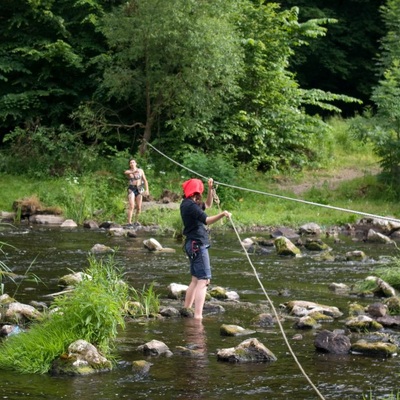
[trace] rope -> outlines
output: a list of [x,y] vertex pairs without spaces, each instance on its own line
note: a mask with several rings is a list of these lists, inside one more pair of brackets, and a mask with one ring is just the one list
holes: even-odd
[[[381,216],[349,209],[342,208],[323,204],[313,202],[289,197],[266,192],[261,191],[233,185],[226,184],[222,182],[214,181],[215,184],[240,190],[251,192],[268,196],[297,202],[314,206],[317,206],[334,210],[339,211],[346,212],[359,215],[400,223],[400,219],[389,217]],[[174,160],[166,155],[149,143],[147,143],[150,147],[161,155],[182,168],[206,180],[209,179],[208,178],[195,171],[192,170]]]
[[235,225],[233,222],[231,217],[229,217],[230,221],[235,232],[241,245],[252,268],[255,276],[267,300],[271,306],[284,340],[288,348],[290,353],[295,361],[298,367],[304,376],[311,386],[315,391],[321,400],[325,400],[323,396],[318,389],[313,383],[301,365],[291,347],[283,328],[278,314],[275,308],[273,303],[269,297],[259,277],[256,269],[253,264],[245,247],[242,242]]
[[[278,314],[262,283],[245,247],[239,235],[235,225],[231,217],[229,217],[230,221],[240,243],[253,270],[255,276],[264,294],[272,309],[282,335],[286,345],[289,351],[301,372],[304,376],[311,386],[315,391],[321,400],[325,400],[325,399],[318,389],[313,383],[306,373],[301,365],[292,349],[285,333]],[[261,192],[245,188],[241,188],[236,186],[224,184],[224,183],[214,181],[214,183],[242,190],[245,190],[291,200],[304,202],[310,204],[316,205],[316,203],[307,202],[282,196]],[[188,168],[177,162],[160,151],[151,144],[147,142],[149,146],[157,152],[177,165],[206,180],[208,178]],[[220,200],[216,192],[216,189],[213,189],[213,199],[220,208]]]

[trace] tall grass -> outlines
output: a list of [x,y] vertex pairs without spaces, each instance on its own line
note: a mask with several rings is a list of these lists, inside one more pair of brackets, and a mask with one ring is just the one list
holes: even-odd
[[85,279],[78,285],[73,293],[57,298],[52,307],[53,311],[44,317],[43,321],[34,323],[27,332],[7,338],[0,346],[0,368],[15,370],[22,373],[45,373],[49,371],[54,360],[65,352],[70,344],[79,339],[83,339],[97,346],[107,358],[112,352],[112,342],[117,334],[117,328],[124,325],[123,309],[128,299],[128,287],[122,280],[122,272],[116,264],[113,256],[109,256],[106,260],[96,259],[91,255],[86,273],[90,278]]

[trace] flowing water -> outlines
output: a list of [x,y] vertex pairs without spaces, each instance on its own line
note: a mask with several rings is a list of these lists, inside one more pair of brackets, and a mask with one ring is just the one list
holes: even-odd
[[[191,319],[177,318],[129,322],[117,338],[117,350],[121,363],[113,372],[81,377],[54,377],[47,375],[22,375],[14,372],[0,371],[0,399],[104,399],[215,399],[222,400],[247,398],[252,399],[315,399],[319,398],[298,367],[285,344],[278,326],[258,330],[252,337],[256,337],[275,354],[278,360],[269,364],[234,364],[217,361],[217,349],[236,346],[248,337],[223,337],[219,333],[221,324],[235,324],[251,329],[250,320],[262,310],[270,312],[270,308],[234,232],[224,233],[212,233],[212,246],[210,250],[213,272],[213,284],[235,291],[240,295],[240,304],[226,304],[224,314],[206,315],[200,324]],[[189,284],[188,262],[182,251],[181,243],[170,237],[139,233],[137,238],[112,238],[104,231],[74,230],[46,227],[18,227],[2,226],[0,230],[0,241],[15,247],[4,246],[1,258],[14,273],[23,275],[28,271],[37,275],[47,286],[23,280],[17,286],[6,282],[5,291],[21,302],[44,301],[46,295],[59,291],[58,280],[63,275],[86,268],[88,251],[97,243],[117,248],[116,259],[125,268],[127,281],[138,290],[153,283],[163,305],[171,303],[167,298],[167,287],[171,282]],[[278,257],[272,248],[269,254],[251,255],[251,259],[268,294],[276,307],[290,300],[308,300],[339,307],[344,314],[343,319],[332,323],[324,323],[322,327],[329,330],[343,327],[349,304],[355,301],[365,306],[378,300],[335,294],[327,287],[333,282],[351,285],[371,274],[383,258],[397,254],[394,246],[356,242],[345,236],[340,244],[325,240],[339,256],[350,250],[363,250],[371,259],[366,263],[318,261],[309,253],[298,259]],[[314,332],[295,330],[292,320],[282,323],[289,342],[304,370],[325,399],[383,399],[399,391],[400,358],[379,358],[356,355],[329,355],[316,352],[313,344]],[[163,341],[175,355],[170,357],[148,358],[137,351],[137,347],[153,339]],[[175,253],[151,253],[143,247],[143,240],[154,237],[165,247],[177,249]],[[126,363],[147,358],[152,364],[148,376],[137,376]],[[196,346],[203,351],[199,357],[189,357],[176,352],[176,346]],[[302,340],[292,339],[298,333],[302,333]],[[182,306],[178,300],[174,306]]]

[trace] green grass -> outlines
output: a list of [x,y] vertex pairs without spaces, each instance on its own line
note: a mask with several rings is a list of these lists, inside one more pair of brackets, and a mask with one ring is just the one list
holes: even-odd
[[[314,222],[324,226],[355,222],[363,216],[356,212],[384,216],[400,217],[400,205],[397,194],[376,175],[379,163],[370,146],[364,144],[351,137],[347,129],[348,121],[338,118],[332,118],[329,122],[332,128],[323,145],[325,157],[316,162],[313,168],[309,167],[301,171],[288,171],[284,173],[254,171],[250,165],[234,165],[229,173],[229,179],[223,171],[227,170],[226,160],[217,157],[213,159],[196,154],[193,159],[197,164],[189,166],[195,171],[206,176],[211,173],[218,182],[262,192],[256,193],[219,185],[217,192],[221,200],[221,209],[232,211],[234,223],[239,226],[248,228],[259,225],[268,226],[288,226],[295,227],[308,222]],[[0,175],[0,210],[11,211],[13,202],[18,199],[36,195],[45,206],[61,208],[64,216],[80,223],[87,219],[96,219],[100,222],[109,220],[125,224],[127,203],[126,192],[126,182],[122,172],[117,176],[111,171],[102,170],[79,177],[70,175],[60,178],[33,180],[23,175]],[[191,175],[186,171],[176,169],[171,163],[169,171],[159,170],[155,158],[162,158],[157,162],[165,167],[165,160],[158,154],[151,153],[141,164],[149,181],[151,196],[158,201],[163,190],[167,189],[178,194],[182,193],[181,183]],[[177,235],[182,227],[178,210],[154,208],[142,213],[139,221],[145,225],[155,224],[160,226],[161,231],[173,230]],[[332,179],[336,181],[344,169],[357,170],[359,177],[336,183],[332,190]],[[295,185],[308,184],[308,190],[300,193],[294,190]],[[350,210],[345,212],[325,207],[329,206]],[[219,208],[215,205],[208,214],[217,213]],[[291,199],[304,200],[315,204],[302,203]],[[219,223],[215,227],[223,227],[224,223]],[[273,196],[283,196],[287,199]]]
[[122,274],[111,255],[107,260],[89,258],[89,266],[85,272],[92,279],[84,279],[71,294],[65,295],[57,298],[52,306],[53,312],[44,316],[43,320],[33,323],[26,332],[8,338],[0,344],[0,369],[14,370],[23,373],[46,373],[50,370],[52,362],[66,352],[69,345],[78,339],[82,339],[97,346],[105,357],[111,357],[113,340],[116,336],[118,327],[124,325],[124,306],[128,301],[128,286],[121,280]]

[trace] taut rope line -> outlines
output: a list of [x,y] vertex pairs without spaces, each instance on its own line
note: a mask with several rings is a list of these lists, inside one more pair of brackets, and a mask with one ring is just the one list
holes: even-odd
[[256,269],[253,264],[245,247],[242,242],[234,223],[233,222],[231,217],[229,217],[230,221],[240,243],[253,270],[255,276],[264,294],[272,309],[285,343],[288,348],[290,353],[295,361],[298,367],[308,382],[318,395],[320,399],[325,400],[323,396],[318,389],[313,383],[304,370],[293,351],[287,338],[283,328],[278,314],[275,308],[273,303],[269,297],[259,277]]
[[[259,278],[257,271],[252,262],[236,228],[231,217],[229,219],[240,243],[253,270],[255,277],[272,309],[283,338],[288,349],[299,369],[310,385],[315,391],[321,400],[326,400],[321,393],[311,380],[301,365],[292,349],[288,340],[285,333],[278,314],[261,281]],[[207,178],[196,172],[180,164],[163,153],[147,142],[150,146],[152,148],[160,154],[179,166],[206,180]],[[213,195],[218,206],[220,205],[219,199],[214,189]],[[253,190],[227,185],[224,186],[228,186],[244,190],[254,191]],[[222,183],[215,182],[215,183],[225,185]],[[274,195],[280,197],[282,196]]]
[[[400,220],[395,218],[382,216],[348,209],[327,205],[289,197],[265,192],[238,186],[226,184],[222,182],[214,181],[214,183],[223,186],[229,187],[235,189],[266,195],[268,196],[297,202],[330,209],[338,211],[346,212],[379,219],[400,223]],[[148,142],[147,143],[150,147],[161,155],[182,168],[206,180],[209,179],[208,178],[195,171],[192,170],[169,157],[156,148]]]

